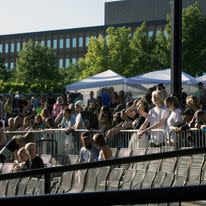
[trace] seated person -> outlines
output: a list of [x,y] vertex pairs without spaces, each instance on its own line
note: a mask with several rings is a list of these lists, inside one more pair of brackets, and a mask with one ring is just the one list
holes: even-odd
[[32,169],[43,168],[44,166],[44,164],[42,158],[36,155],[36,144],[31,142],[27,143],[25,146],[25,150],[29,158],[26,162],[25,164],[26,164],[27,169]]
[[15,172],[27,169],[26,165],[25,164],[26,162],[29,158],[24,147],[23,147],[21,148],[17,151],[17,153],[18,159],[14,161],[13,171]]
[[112,159],[113,157],[111,148],[106,144],[106,141],[104,135],[100,133],[98,134],[99,133],[93,135],[93,140],[95,144],[99,149],[100,151],[99,150],[99,155],[98,160],[103,160]]
[[29,142],[34,142],[34,137],[33,133],[29,132],[24,135],[25,136],[18,135],[14,135],[11,140],[9,140],[6,144],[0,151],[0,162],[4,162],[6,160],[10,159],[12,155],[13,157],[14,155],[14,159],[18,159],[17,152],[22,146],[23,148],[25,144]]
[[79,159],[78,163],[82,163],[89,162],[97,161],[98,159],[99,151],[95,145],[94,144],[92,138],[90,134],[90,132],[83,132],[81,135],[81,141],[83,146],[82,147],[80,150]]

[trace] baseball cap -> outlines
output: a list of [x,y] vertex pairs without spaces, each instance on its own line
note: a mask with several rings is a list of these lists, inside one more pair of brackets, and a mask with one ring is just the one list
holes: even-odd
[[86,107],[85,106],[85,104],[82,100],[78,100],[75,104],[75,108],[77,105],[80,106],[82,108]]

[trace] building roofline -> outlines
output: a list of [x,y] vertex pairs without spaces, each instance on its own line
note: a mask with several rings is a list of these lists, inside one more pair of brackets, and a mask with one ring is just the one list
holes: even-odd
[[[96,31],[105,29],[109,27],[124,27],[122,26],[131,27],[138,26],[144,21],[140,21],[135,23],[131,23],[113,24],[107,25],[93,26],[89,27],[71,28],[67,29],[49,30],[44,31],[30,32],[18,33],[12,34],[8,34],[0,35],[0,38],[7,38],[11,37],[13,38],[18,37],[23,35],[27,36],[42,35],[52,34],[65,33],[69,32],[73,33],[78,32],[76,33],[81,32]],[[145,23],[150,24],[164,24],[167,22],[164,20],[151,20],[153,21],[148,21]]]

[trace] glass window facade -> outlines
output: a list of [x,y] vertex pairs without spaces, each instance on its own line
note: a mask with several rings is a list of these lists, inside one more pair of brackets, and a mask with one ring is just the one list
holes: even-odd
[[1,54],[3,50],[3,45],[1,43],[0,45],[0,50]]
[[9,49],[9,46],[7,42],[5,45],[5,53],[8,53]]
[[14,50],[14,43],[11,43],[11,51],[13,54]]
[[17,52],[19,52],[21,48],[20,43],[21,42],[17,42]]
[[72,64],[75,64],[77,60],[76,58],[72,58]]
[[152,38],[154,34],[154,31],[148,31],[148,37]]
[[51,40],[47,40],[47,47],[51,48]]
[[83,47],[83,37],[79,37],[79,47]]
[[56,49],[57,49],[57,40],[55,38],[53,41],[53,48]]
[[69,67],[70,63],[70,59],[68,58],[66,58],[66,65],[64,66]]
[[86,38],[86,46],[90,45],[89,44],[90,38],[88,35]]
[[12,61],[10,64],[10,69],[14,69],[14,63]]
[[76,38],[72,38],[72,48],[76,48]]
[[59,59],[59,68],[63,68],[63,59]]
[[5,64],[6,69],[8,69],[8,63],[6,61]]
[[64,41],[65,40],[61,39],[59,41],[59,48],[62,49],[64,48]]
[[67,38],[66,41],[66,48],[70,48],[70,38]]

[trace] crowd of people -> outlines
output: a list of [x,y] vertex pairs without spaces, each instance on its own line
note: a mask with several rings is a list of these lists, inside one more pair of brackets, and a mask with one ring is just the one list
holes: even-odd
[[[186,95],[184,92],[180,101],[174,96],[169,96],[163,84],[159,84],[149,88],[147,94],[143,97],[134,99],[130,93],[125,93],[124,91],[116,92],[113,87],[102,89],[95,98],[94,92],[90,90],[89,98],[86,104],[82,99],[71,100],[71,95],[63,96],[59,96],[55,98],[51,95],[33,96],[29,99],[22,95],[10,96],[1,99],[0,104],[0,129],[1,133],[0,140],[0,147],[2,148],[6,145],[5,131],[23,131],[38,130],[56,128],[65,128],[67,134],[76,129],[95,130],[100,130],[92,137],[86,132],[81,135],[81,140],[84,147],[81,149],[79,162],[91,160],[100,160],[112,158],[112,154],[110,149],[107,144],[107,139],[112,138],[122,130],[131,129],[138,129],[136,139],[130,142],[130,147],[137,147],[160,146],[165,145],[165,139],[162,133],[159,132],[148,134],[152,129],[164,129],[168,134],[170,130],[178,131],[185,130],[192,127],[200,128],[206,125],[206,90],[201,82],[198,85],[198,89],[195,95]],[[20,148],[17,152],[19,160],[26,162],[26,167],[31,169],[35,165],[42,166],[42,162],[31,153],[34,151],[34,143],[32,142],[26,144],[24,149]],[[34,163],[30,162],[35,159]]]

